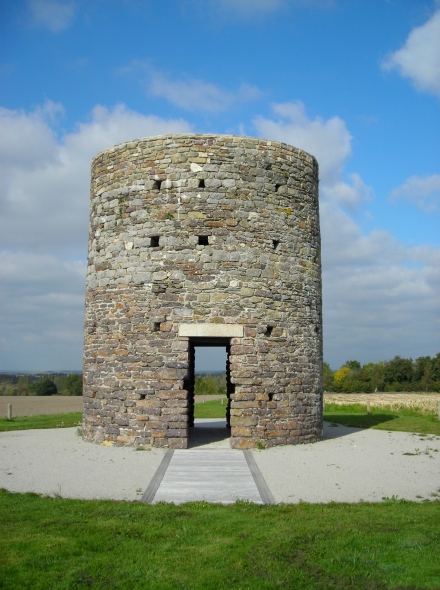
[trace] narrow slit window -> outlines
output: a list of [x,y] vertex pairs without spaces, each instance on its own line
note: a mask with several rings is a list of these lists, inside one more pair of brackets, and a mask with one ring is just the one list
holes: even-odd
[[272,240],[273,249],[276,250],[278,247],[280,243],[280,241],[278,240]]
[[205,188],[205,180],[203,179],[199,179],[199,188]]
[[159,247],[159,244],[160,236],[151,236],[150,239],[150,243],[149,247],[153,248],[155,247]]
[[199,235],[198,238],[198,245],[202,245],[204,246],[209,245],[209,236],[203,235]]
[[272,335],[273,327],[274,326],[267,326],[264,334],[266,335],[264,336],[270,337]]
[[270,402],[274,400],[273,399],[274,393],[268,393],[268,397]]

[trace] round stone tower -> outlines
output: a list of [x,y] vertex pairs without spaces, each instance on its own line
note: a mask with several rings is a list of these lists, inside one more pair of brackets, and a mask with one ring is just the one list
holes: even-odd
[[227,413],[233,449],[313,442],[322,437],[322,332],[320,241],[318,199],[318,164],[312,155],[286,144],[247,137],[220,135],[165,135],[123,143],[99,153],[92,162],[90,231],[85,320],[83,437],[89,441],[186,449],[193,420],[194,394],[194,347],[222,345],[227,349]]

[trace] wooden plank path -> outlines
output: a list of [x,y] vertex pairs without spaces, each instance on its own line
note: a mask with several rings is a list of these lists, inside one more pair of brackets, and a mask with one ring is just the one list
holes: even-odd
[[240,500],[245,500],[258,504],[275,504],[274,499],[257,466],[251,452],[229,449],[188,449],[184,450],[168,450],[161,464],[141,500],[148,503],[167,502],[176,504],[195,501],[204,501],[214,503],[230,504]]

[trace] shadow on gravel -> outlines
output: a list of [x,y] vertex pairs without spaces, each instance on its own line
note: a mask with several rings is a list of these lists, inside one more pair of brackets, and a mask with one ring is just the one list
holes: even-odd
[[230,430],[226,428],[226,420],[220,419],[196,419],[194,427],[190,428],[188,446],[189,449],[209,446],[215,448],[230,448]]

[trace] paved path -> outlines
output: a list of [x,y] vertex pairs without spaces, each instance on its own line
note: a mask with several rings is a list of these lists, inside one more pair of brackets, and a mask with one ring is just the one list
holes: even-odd
[[177,504],[194,501],[203,501],[215,503],[231,504],[238,500],[245,500],[258,504],[274,504],[275,502],[250,452],[228,449],[206,449],[192,450],[185,450],[167,451],[162,462],[145,493],[142,500],[149,503],[168,502]]

